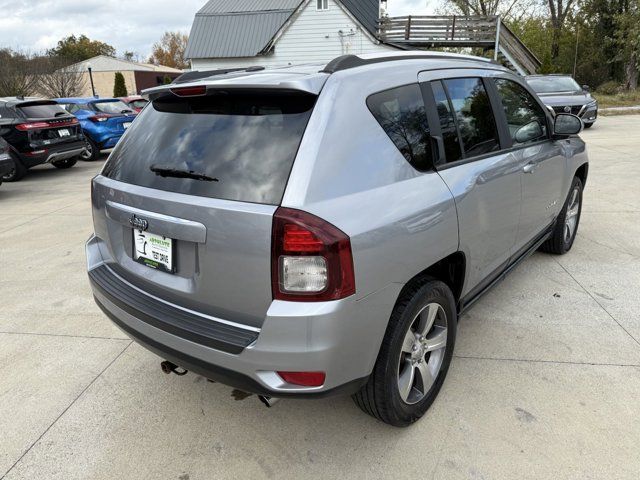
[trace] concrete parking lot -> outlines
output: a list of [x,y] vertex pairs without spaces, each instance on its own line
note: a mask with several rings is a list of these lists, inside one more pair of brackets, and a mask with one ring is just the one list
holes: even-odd
[[573,251],[563,257],[535,254],[461,318],[453,363],[444,386],[432,408],[420,422],[408,429],[391,428],[361,413],[348,396],[311,401],[284,400],[268,410],[253,396],[237,401],[230,388],[191,374],[181,377],[163,375],[158,358],[135,344],[107,320],[94,304],[86,278],[83,243],[90,234],[89,180],[105,162],[81,163],[66,172],[39,166],[23,182],[0,185],[0,479],[149,479],[278,478],[593,479],[640,479],[640,134],[640,115],[600,118],[594,128],[584,132],[592,162],[579,232]]

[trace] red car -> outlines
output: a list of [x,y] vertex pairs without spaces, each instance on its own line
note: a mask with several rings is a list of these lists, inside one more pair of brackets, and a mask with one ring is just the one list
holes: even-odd
[[148,100],[138,95],[133,96],[123,97],[118,98],[137,113],[141,112],[143,108],[148,104]]

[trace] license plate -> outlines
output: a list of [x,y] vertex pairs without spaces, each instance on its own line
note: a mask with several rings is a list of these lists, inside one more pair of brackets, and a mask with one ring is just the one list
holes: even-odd
[[133,234],[134,260],[149,267],[170,273],[174,273],[173,259],[174,255],[173,249],[174,245],[173,239],[143,231],[134,229]]
[[131,124],[131,122],[124,122],[123,124],[123,128],[126,130]]
[[65,137],[70,136],[70,131],[67,129],[59,129],[58,132],[60,137]]

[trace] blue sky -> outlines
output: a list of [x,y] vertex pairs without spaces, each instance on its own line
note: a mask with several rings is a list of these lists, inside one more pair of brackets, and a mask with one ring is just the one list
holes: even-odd
[[[119,54],[126,50],[131,50],[137,53],[142,61],[149,55],[152,44],[159,39],[164,31],[176,30],[188,33],[195,13],[207,0],[85,0],[81,2],[77,0],[0,0],[0,47],[8,47],[24,51],[37,52],[54,46],[60,38],[73,34],[85,34],[91,38],[107,42],[115,47]],[[388,7],[390,15],[432,13],[437,0],[388,0]]]

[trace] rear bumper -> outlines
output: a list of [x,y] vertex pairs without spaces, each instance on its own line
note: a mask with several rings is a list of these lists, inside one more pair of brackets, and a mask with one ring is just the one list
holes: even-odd
[[[100,254],[99,239],[92,237],[87,244],[87,255],[90,281],[96,302],[112,321],[133,339],[162,358],[206,377],[248,392],[276,397],[302,396],[313,397],[355,392],[365,383],[374,365],[391,310],[403,285],[393,284],[358,301],[352,298],[331,302],[307,303],[273,301],[261,328],[248,327],[205,316],[165,302],[146,294],[124,280],[111,270]],[[326,383],[320,387],[304,387],[288,384],[277,375],[275,371],[325,371]],[[192,318],[168,319],[175,309]],[[154,314],[151,303],[159,302],[164,306]],[[120,293],[105,283],[117,282]]]
[[85,150],[86,146],[84,140],[57,146],[48,147],[44,147],[40,150],[34,150],[33,153],[29,152],[22,152],[18,154],[19,158],[26,167],[32,167],[38,165],[77,157]]
[[115,147],[115,146],[125,132],[121,130],[117,130],[97,128],[93,125],[84,129],[86,135],[88,135],[98,146],[101,150]]

